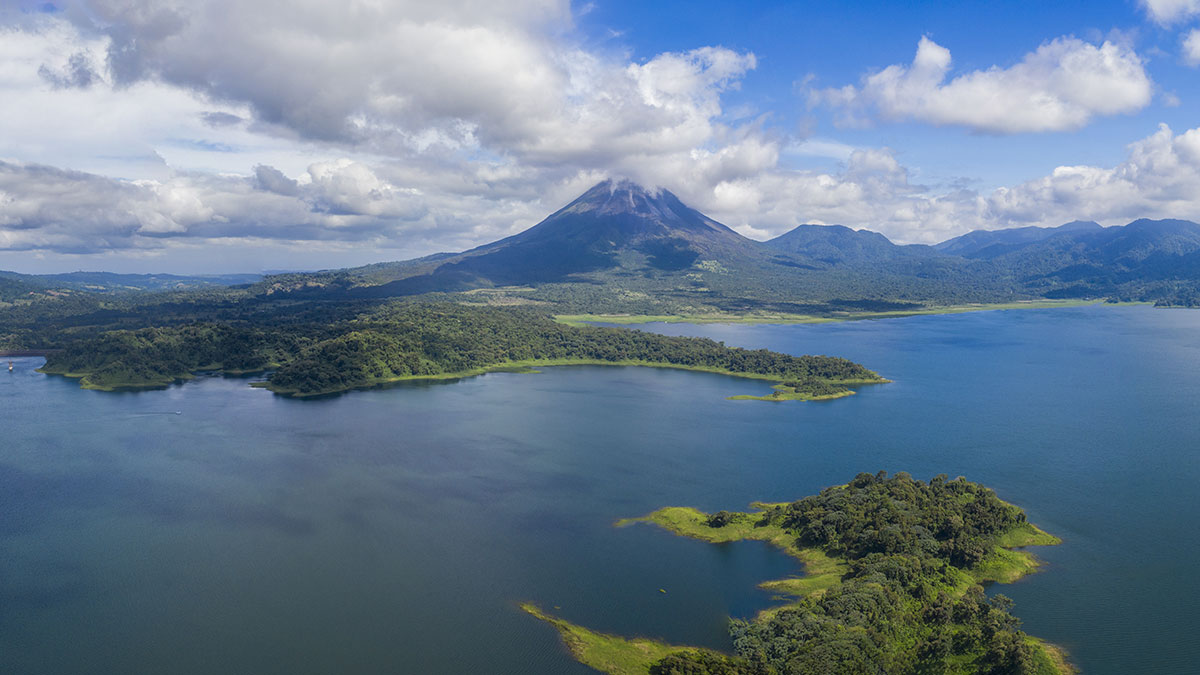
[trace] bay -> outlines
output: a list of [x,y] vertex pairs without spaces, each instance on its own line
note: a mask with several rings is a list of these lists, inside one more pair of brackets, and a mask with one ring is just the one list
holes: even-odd
[[312,401],[281,399],[235,378],[204,377],[161,391],[114,394],[79,390],[76,382],[34,373],[38,359],[19,359],[0,381],[0,673],[443,673],[586,673],[564,653],[553,630],[516,608],[524,599],[592,629],[729,649],[725,616],[749,616],[773,601],[756,583],[797,573],[791,559],[756,542],[717,546],[678,538],[648,526],[612,528],[613,521],[668,505],[737,510],[752,500],[792,500],[867,471],[907,471],[921,479],[944,473],[988,484],[1065,543],[1036,551],[1048,564],[1041,573],[996,589],[1013,598],[1027,631],[1063,646],[1087,673],[1186,673],[1200,660],[1196,530],[1200,468],[1200,313],[1144,307],[1085,307],[977,313],[802,326],[653,324],[646,329],[796,353],[823,353],[855,359],[895,381],[821,403],[728,401],[727,395],[768,391],[765,383],[700,373],[637,368],[563,367],[535,375],[499,373],[449,383],[412,384]]

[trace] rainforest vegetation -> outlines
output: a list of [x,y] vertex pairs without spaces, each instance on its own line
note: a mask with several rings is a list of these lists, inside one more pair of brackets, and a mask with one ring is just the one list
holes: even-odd
[[44,372],[81,377],[85,386],[100,389],[165,385],[203,370],[237,373],[272,370],[266,385],[276,392],[297,395],[316,395],[415,377],[443,377],[472,374],[503,366],[570,363],[661,365],[792,381],[844,391],[844,385],[883,381],[874,373],[846,359],[822,356],[792,356],[771,351],[732,348],[708,339],[672,337],[618,328],[566,326],[534,308],[473,307],[457,304],[396,303],[379,306],[354,317],[330,321],[275,323],[268,321],[207,321],[137,329],[105,330],[56,343],[62,350],[48,355]]
[[[1071,672],[1057,650],[1025,634],[1010,610],[1013,603],[1002,595],[986,596],[980,583],[1013,580],[1037,567],[1034,558],[1011,547],[1058,542],[1026,521],[1024,511],[999,499],[992,490],[961,478],[949,480],[943,474],[926,483],[903,473],[858,474],[851,482],[789,504],[765,506],[757,513],[718,512],[710,516],[691,509],[667,508],[643,518],[680,534],[717,542],[751,538],[771,541],[806,561],[809,574],[805,578],[766,583],[767,587],[796,595],[796,601],[751,619],[730,622],[736,655],[660,645],[653,662],[636,659],[637,650],[627,648],[625,657],[589,664],[611,672],[649,672],[658,675],[760,675],[985,673],[995,675]],[[590,634],[576,634],[572,651],[588,664]],[[610,641],[622,639],[605,635],[608,655],[621,652]]]

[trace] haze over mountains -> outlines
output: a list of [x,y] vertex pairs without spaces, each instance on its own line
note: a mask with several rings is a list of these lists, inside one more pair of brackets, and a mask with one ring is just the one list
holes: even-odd
[[992,258],[1011,250],[1061,234],[1085,231],[1097,231],[1103,228],[1093,221],[1074,221],[1055,228],[1037,227],[1024,227],[999,230],[976,230],[934,245],[935,249],[944,253],[972,258]]
[[[628,181],[603,181],[538,224],[518,234],[467,251],[327,272],[274,275],[258,281],[253,276],[196,278],[161,275],[54,275],[37,278],[42,286],[57,282],[76,288],[184,288],[214,284],[250,284],[251,293],[370,298],[454,292],[492,292],[536,301],[613,304],[646,300],[725,309],[831,303],[853,307],[855,302],[894,303],[982,302],[1041,297],[1102,297],[1191,305],[1200,287],[1200,224],[1179,220],[1139,220],[1122,227],[1103,228],[1093,222],[1072,222],[1056,228],[1030,227],[968,233],[933,246],[894,244],[880,233],[837,226],[803,225],[763,243],[745,237],[688,206],[666,189],[650,190]],[[9,283],[29,278],[9,274]]]
[[262,279],[263,275],[257,274],[191,275],[157,274],[128,274],[105,272],[77,272],[36,275],[29,275],[0,271],[0,301],[10,300],[31,295],[52,297],[63,292],[79,292],[113,294],[134,291],[183,291],[219,288],[254,283]]

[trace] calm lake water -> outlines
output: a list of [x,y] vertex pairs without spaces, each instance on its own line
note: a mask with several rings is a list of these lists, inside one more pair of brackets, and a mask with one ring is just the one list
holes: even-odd
[[757,542],[718,546],[678,538],[647,525],[613,529],[612,521],[669,504],[735,510],[754,500],[789,501],[867,471],[907,471],[922,479],[944,472],[989,484],[1065,544],[1036,550],[1048,564],[1043,572],[998,590],[1012,597],[1028,631],[1064,646],[1086,673],[1193,673],[1200,662],[1200,496],[1200,312],[1133,306],[975,313],[813,326],[652,325],[652,331],[723,339],[727,344],[850,357],[896,381],[825,403],[726,401],[726,395],[769,391],[766,383],[705,374],[637,368],[570,367],[535,375],[493,374],[452,383],[402,386],[313,401],[282,400],[239,379],[204,378],[162,391],[115,394],[79,390],[76,382],[33,373],[41,359],[16,359],[16,372],[0,376],[0,673],[587,673],[565,654],[554,631],[516,608],[523,599],[594,629],[728,649],[725,616],[748,616],[772,602],[755,584],[798,572],[789,558]]

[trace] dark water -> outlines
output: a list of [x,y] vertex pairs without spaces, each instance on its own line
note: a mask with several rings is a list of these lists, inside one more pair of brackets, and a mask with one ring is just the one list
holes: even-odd
[[715,546],[678,538],[648,526],[613,529],[612,520],[676,503],[712,510],[801,497],[865,471],[907,471],[922,479],[944,472],[989,484],[1066,543],[1039,551],[1047,571],[999,590],[1012,597],[1028,631],[1065,646],[1087,673],[1191,673],[1200,662],[1199,499],[1200,447],[1200,312],[1095,307],[982,313],[815,326],[653,326],[662,332],[711,336],[731,344],[847,356],[897,381],[834,402],[777,404],[725,401],[730,394],[764,392],[767,384],[706,374],[631,368],[556,368],[539,375],[495,374],[442,385],[412,385],[305,402],[280,399],[236,379],[206,378],[159,392],[105,395],[30,371],[41,360],[17,359],[17,371],[0,379],[0,673],[586,673],[563,653],[553,630],[516,609],[523,599],[596,629],[728,649],[724,616],[748,616],[771,602],[755,584],[795,572],[790,559],[757,543]]

